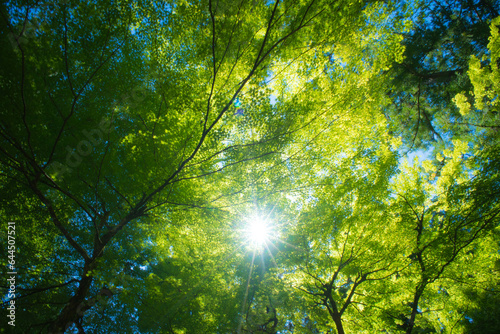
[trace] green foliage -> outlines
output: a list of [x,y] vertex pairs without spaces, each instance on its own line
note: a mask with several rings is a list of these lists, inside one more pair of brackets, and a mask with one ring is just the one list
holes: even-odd
[[469,66],[469,58],[482,59],[489,54],[488,43],[490,24],[499,14],[498,2],[488,0],[474,1],[419,1],[413,19],[414,24],[411,30],[405,34],[403,44],[405,48],[404,60],[392,68],[393,75],[392,86],[386,93],[392,98],[392,105],[385,112],[390,122],[392,132],[402,136],[407,151],[420,148],[433,149],[438,152],[449,145],[450,137],[471,139],[484,129],[491,125],[486,122],[472,122],[468,119],[461,119],[459,110],[453,101],[458,93],[464,93],[469,96],[475,79],[466,73],[472,70]]
[[[105,1],[82,1],[10,1],[1,3],[0,38],[0,215],[6,232],[7,221],[16,222],[16,297],[8,297],[9,286],[2,284],[4,309],[12,299],[16,304],[16,331],[58,333],[371,333],[498,332],[496,318],[498,297],[500,162],[498,139],[499,39],[495,4],[489,1],[451,3],[347,0],[337,1]],[[265,243],[260,248],[247,242],[251,217],[260,217],[271,223]],[[422,147],[434,150],[430,160],[410,162],[403,152]],[[11,251],[1,248],[2,264],[7,267]],[[9,235],[1,233],[2,244],[9,245]]]

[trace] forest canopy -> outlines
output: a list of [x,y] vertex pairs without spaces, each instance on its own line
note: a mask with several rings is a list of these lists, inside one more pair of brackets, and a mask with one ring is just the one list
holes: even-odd
[[493,0],[275,0],[144,1],[140,0],[7,0],[0,3],[0,193],[2,284],[2,333],[339,333],[500,333],[500,4]]

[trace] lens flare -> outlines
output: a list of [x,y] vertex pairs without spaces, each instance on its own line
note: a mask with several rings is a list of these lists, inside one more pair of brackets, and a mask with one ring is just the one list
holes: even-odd
[[247,226],[246,231],[247,237],[250,247],[256,250],[260,250],[264,248],[269,240],[272,232],[270,226],[267,221],[260,217],[256,216],[247,220]]

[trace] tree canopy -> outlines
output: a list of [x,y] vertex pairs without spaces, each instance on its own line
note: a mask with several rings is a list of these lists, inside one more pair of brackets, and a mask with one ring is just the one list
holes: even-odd
[[25,333],[430,333],[498,333],[500,313],[500,100],[500,4],[491,0],[403,1],[381,0],[188,1],[96,0],[13,0],[0,3],[0,165],[1,256],[7,279],[1,284],[5,314],[0,332]]

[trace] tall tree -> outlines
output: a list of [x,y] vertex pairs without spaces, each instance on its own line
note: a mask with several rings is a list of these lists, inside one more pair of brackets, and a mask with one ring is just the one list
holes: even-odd
[[[477,300],[494,300],[498,254],[498,148],[496,131],[498,99],[498,20],[492,20],[488,49],[481,38],[492,14],[486,1],[475,16],[450,14],[458,5],[424,7],[453,22],[457,20],[479,28],[469,40],[460,26],[419,26],[426,31],[454,32],[466,41],[449,47],[454,59],[477,55],[459,75],[470,78],[469,90],[446,99],[446,110],[432,119],[453,126],[479,124],[467,134],[453,128],[433,161],[404,164],[401,141],[408,147],[408,136],[394,130],[394,101],[416,87],[418,75],[444,79],[447,63],[427,72],[409,72],[409,88],[395,83],[422,41],[407,32],[413,9],[395,1],[209,1],[67,1],[52,3],[45,1],[8,1],[1,4],[0,134],[1,220],[16,222],[16,252],[2,248],[2,261],[16,257],[16,295],[3,303],[15,303],[18,320],[14,329],[21,332],[268,333],[370,332],[466,331],[468,319],[482,319]],[[439,84],[418,91],[429,105],[440,104]],[[252,228],[252,221],[266,221],[272,226]]]
[[[51,288],[72,287],[70,297],[61,309],[45,304],[57,317],[48,316],[42,323],[25,323],[59,333],[72,326],[84,331],[84,318],[97,297],[110,298],[107,288],[96,284],[96,278],[111,263],[120,271],[135,267],[122,259],[134,255],[124,246],[132,242],[141,245],[141,233],[152,223],[155,231],[166,228],[177,219],[172,210],[181,207],[197,208],[202,212],[227,206],[232,184],[237,184],[235,194],[244,190],[245,184],[235,169],[249,161],[260,161],[256,172],[266,176],[265,164],[275,165],[274,172],[284,167],[279,154],[292,135],[321,115],[302,105],[290,116],[270,104],[266,82],[272,72],[279,81],[289,64],[304,72],[297,80],[304,83],[312,76],[306,72],[320,66],[327,58],[313,59],[364,24],[360,12],[370,4],[362,3],[313,1],[308,2],[242,2],[232,5],[212,1],[192,2],[63,2],[56,4],[41,2],[10,2],[2,5],[2,48],[6,50],[2,60],[2,169],[9,179],[36,199],[46,216],[63,240],[66,268],[62,271],[74,278],[60,279]],[[246,104],[241,120],[232,112],[238,96]],[[34,292],[43,288],[27,283],[26,290]],[[280,103],[290,106],[290,98],[279,96]],[[293,83],[287,82],[283,89],[291,89]]]
[[394,104],[385,112],[391,123],[391,129],[394,133],[402,136],[407,150],[419,148],[441,148],[447,145],[449,135],[462,136],[474,130],[459,119],[459,112],[453,100],[456,94],[471,91],[471,82],[466,73],[468,69],[469,58],[473,55],[479,58],[488,53],[487,47],[491,20],[499,15],[500,9],[497,2],[488,0],[472,1],[468,0],[452,1],[420,1],[417,9],[412,30],[404,35],[405,60],[393,67],[393,87],[387,92]]

